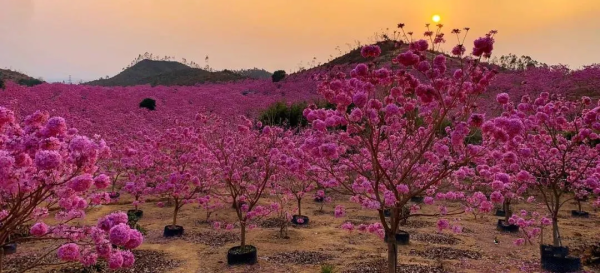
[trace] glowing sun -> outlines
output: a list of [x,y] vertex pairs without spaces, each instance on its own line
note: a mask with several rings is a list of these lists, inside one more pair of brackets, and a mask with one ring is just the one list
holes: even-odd
[[441,20],[441,17],[440,16],[436,14],[437,15],[433,15],[432,20],[437,23]]

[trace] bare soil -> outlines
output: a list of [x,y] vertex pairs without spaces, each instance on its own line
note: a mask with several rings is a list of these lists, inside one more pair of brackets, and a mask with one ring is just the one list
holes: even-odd
[[[337,197],[335,203],[324,205],[325,213],[317,213],[320,204],[308,200],[303,203],[303,208],[310,218],[310,225],[301,227],[290,225],[287,238],[279,238],[279,228],[268,220],[247,233],[247,243],[256,246],[258,250],[258,263],[251,266],[237,266],[231,267],[227,265],[226,254],[229,248],[239,245],[239,231],[237,227],[231,231],[213,230],[211,223],[198,223],[204,217],[206,212],[192,205],[185,205],[178,216],[178,225],[184,226],[185,234],[180,238],[162,238],[163,226],[171,224],[173,208],[160,208],[152,203],[143,204],[144,215],[139,224],[148,231],[144,243],[136,252],[136,268],[121,272],[171,272],[175,273],[251,272],[319,272],[323,264],[334,265],[338,272],[378,272],[384,267],[387,254],[387,247],[380,238],[374,235],[342,230],[340,226],[346,221],[369,224],[379,220],[375,211],[362,209],[356,204],[345,201],[345,197]],[[457,234],[447,231],[439,234],[436,227],[436,218],[422,218],[410,220],[402,229],[411,233],[410,245],[399,246],[398,263],[398,272],[485,272],[492,269],[496,272],[542,272],[539,266],[539,244],[517,247],[512,244],[517,235],[496,232],[497,216],[487,215],[475,219],[473,215],[458,215],[465,232]],[[600,241],[600,215],[586,204],[583,208],[592,214],[588,219],[570,217],[570,210],[575,208],[575,204],[567,204],[559,220],[564,245],[571,246],[573,253],[583,252],[586,245]],[[18,253],[6,257],[5,272],[15,272],[15,268],[51,249],[52,245],[36,243],[24,243],[18,247]],[[100,217],[114,211],[132,209],[126,195],[116,204],[90,209],[86,219],[87,223],[94,223]],[[211,220],[232,223],[236,220],[234,210],[227,206],[213,213]],[[50,267],[42,267],[30,272],[85,272],[72,264]],[[346,206],[346,218],[335,218],[331,212],[338,203]],[[533,209],[533,204],[515,204],[512,210]],[[600,272],[599,268],[585,266],[586,272]],[[422,206],[426,212],[434,212],[435,206]],[[55,254],[51,253],[47,261],[56,261]],[[448,207],[459,206],[449,202]],[[546,236],[543,241],[550,242],[550,238]],[[498,238],[499,244],[494,244],[494,238]]]

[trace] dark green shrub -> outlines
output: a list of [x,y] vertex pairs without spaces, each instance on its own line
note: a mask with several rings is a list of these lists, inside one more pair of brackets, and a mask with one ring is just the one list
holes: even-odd
[[139,104],[140,109],[141,108],[146,108],[150,110],[155,110],[156,106],[156,101],[154,99],[146,98]]
[[479,129],[475,129],[477,130],[472,130],[470,134],[465,138],[465,142],[466,144],[470,144],[481,145],[483,140],[481,130]]
[[278,70],[274,72],[272,76],[272,81],[274,82],[278,82],[284,79],[287,75],[285,71],[283,70]]
[[22,79],[18,81],[19,86],[20,85],[24,85],[30,87],[41,84],[44,82],[42,81],[37,79],[31,78],[29,79]]
[[304,127],[308,124],[307,119],[303,116],[303,112],[307,105],[305,102],[291,104],[290,106],[283,102],[278,102],[271,105],[264,111],[260,115],[259,120],[264,124],[273,126],[273,125],[285,127],[289,128]]

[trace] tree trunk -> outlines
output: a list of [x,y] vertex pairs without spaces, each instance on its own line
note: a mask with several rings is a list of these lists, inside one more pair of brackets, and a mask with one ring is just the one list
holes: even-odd
[[387,235],[388,237],[388,273],[396,273],[397,261],[397,247],[395,239],[395,234],[391,233]]
[[552,220],[552,222],[553,246],[557,247],[561,246],[561,240],[559,231],[558,222],[557,216],[554,216]]
[[297,199],[298,211],[298,215],[302,215],[301,210],[301,198],[299,198]]
[[177,222],[177,215],[179,210],[179,206],[178,206],[177,202],[176,202],[173,218],[173,226],[176,226]]
[[241,247],[244,247],[246,244],[245,240],[246,238],[245,239],[246,231],[246,226],[244,221],[242,221],[241,224]]
[[508,201],[505,201],[503,205],[503,208],[505,212],[505,225],[508,225],[509,221],[510,216],[511,218],[511,213],[509,213],[510,210],[510,206]]
[[577,200],[578,206],[578,211],[581,212],[582,210],[581,206],[581,202],[578,198]]
[[0,273],[2,273],[3,269],[4,255],[4,248],[3,245],[0,249]]

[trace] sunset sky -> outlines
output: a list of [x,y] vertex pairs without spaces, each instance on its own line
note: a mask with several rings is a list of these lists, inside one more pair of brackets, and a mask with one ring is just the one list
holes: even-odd
[[[216,69],[233,69],[259,67],[272,71],[278,69],[295,70],[302,61],[306,66],[315,56],[318,62],[326,62],[330,55],[337,56],[337,45],[344,52],[348,50],[347,44],[359,40],[365,43],[372,42],[374,34],[388,28],[393,31],[397,23],[406,23],[408,29],[421,33],[434,14],[439,14],[448,34],[452,28],[471,27],[470,41],[491,29],[498,29],[495,55],[510,53],[530,55],[535,59],[551,64],[564,63],[574,68],[600,61],[600,0],[512,0],[492,1],[470,0],[431,0],[413,1],[391,0],[99,0],[0,0],[0,67],[15,69],[50,81],[65,79],[70,75],[76,80],[93,80],[105,75],[113,76],[139,54],[145,52],[186,58],[203,64],[206,54],[210,59],[210,66]],[[454,45],[455,39],[448,39],[447,47]]]

